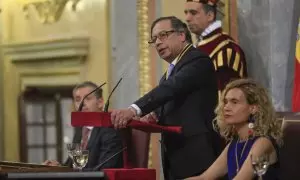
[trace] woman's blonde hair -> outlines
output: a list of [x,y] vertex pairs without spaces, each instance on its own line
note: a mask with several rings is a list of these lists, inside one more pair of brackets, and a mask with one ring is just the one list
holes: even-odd
[[213,122],[214,128],[217,131],[228,141],[232,140],[236,133],[235,133],[233,125],[229,125],[224,122],[224,113],[223,115],[224,101],[225,97],[229,90],[236,88],[240,89],[244,94],[248,104],[257,106],[257,111],[253,115],[254,120],[254,124],[253,135],[256,136],[265,136],[274,138],[278,144],[281,144],[281,139],[282,135],[281,128],[281,124],[276,120],[276,116],[275,111],[269,96],[267,90],[261,86],[253,80],[249,79],[239,79],[234,81],[233,81],[228,84],[227,85],[222,93],[219,103],[216,109],[215,108],[216,117]]

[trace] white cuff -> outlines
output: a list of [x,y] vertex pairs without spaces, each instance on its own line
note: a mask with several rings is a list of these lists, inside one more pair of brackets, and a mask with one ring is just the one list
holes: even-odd
[[137,116],[140,116],[142,113],[141,109],[135,104],[133,104],[129,106],[133,108],[136,110],[137,114]]

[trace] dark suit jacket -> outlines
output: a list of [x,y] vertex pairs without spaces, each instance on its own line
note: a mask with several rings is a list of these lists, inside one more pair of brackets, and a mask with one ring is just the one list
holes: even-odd
[[213,138],[216,134],[212,129],[212,120],[214,117],[214,110],[216,106],[218,94],[217,91],[217,82],[213,64],[209,57],[191,45],[175,66],[167,81],[164,74],[159,85],[134,103],[141,109],[143,116],[154,110],[158,111],[159,123],[163,125],[176,126],[182,126],[183,130],[183,134],[179,135],[175,134],[162,133],[162,139],[163,145],[162,149],[164,173],[171,173],[175,179],[181,179],[201,173],[210,166],[217,156],[215,152]]
[[[85,168],[93,168],[103,162],[107,159],[112,156],[123,148],[120,132],[112,128],[98,128],[94,127],[91,133],[88,143],[87,148],[89,151],[89,159],[87,164]],[[116,156],[105,163],[101,168],[101,169],[108,168],[119,168],[123,167],[123,153],[121,153]],[[81,128],[77,128],[76,130],[75,128],[75,134],[73,140],[73,142],[80,142],[81,140],[81,134],[82,130]],[[70,162],[66,162],[70,166],[72,165],[70,160],[67,160]]]

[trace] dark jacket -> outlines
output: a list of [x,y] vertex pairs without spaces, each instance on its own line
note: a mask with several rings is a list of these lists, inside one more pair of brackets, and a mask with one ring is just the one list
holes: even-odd
[[[94,168],[98,165],[103,162],[107,159],[112,156],[123,148],[122,143],[120,132],[112,128],[94,127],[92,131],[88,142],[87,149],[88,151],[89,149],[89,157],[87,165],[84,167],[90,169]],[[121,153],[116,156],[105,163],[101,168],[101,169],[108,168],[122,168],[123,166],[123,153]],[[75,128],[75,134],[73,140],[74,143],[79,143],[81,140],[82,128]],[[65,163],[66,166],[72,167],[72,162],[69,157],[68,159]]]
[[215,148],[215,144],[221,143],[220,142],[212,128],[212,121],[215,116],[214,112],[217,102],[218,93],[216,76],[213,64],[209,57],[191,45],[189,48],[178,61],[168,79],[165,78],[166,73],[162,78],[158,86],[134,103],[141,109],[143,115],[155,110],[159,118],[159,124],[170,126],[182,126],[183,130],[182,135],[174,134],[162,133],[162,150],[164,174],[172,173],[173,178],[181,179],[199,174],[210,166],[217,156],[216,151],[221,151]]

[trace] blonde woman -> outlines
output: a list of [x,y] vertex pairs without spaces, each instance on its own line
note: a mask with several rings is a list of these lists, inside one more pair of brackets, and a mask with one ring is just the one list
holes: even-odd
[[217,179],[226,175],[227,173],[229,179],[240,180],[258,179],[252,164],[256,159],[268,156],[269,167],[263,177],[264,180],[269,180],[278,179],[277,170],[279,169],[278,152],[278,148],[281,143],[281,135],[280,124],[276,121],[274,109],[272,103],[266,90],[254,81],[249,79],[239,79],[228,84],[223,92],[222,96],[216,111],[217,116],[214,122],[214,127],[229,143],[214,163],[202,174],[200,176],[189,178],[191,180],[208,180]]

